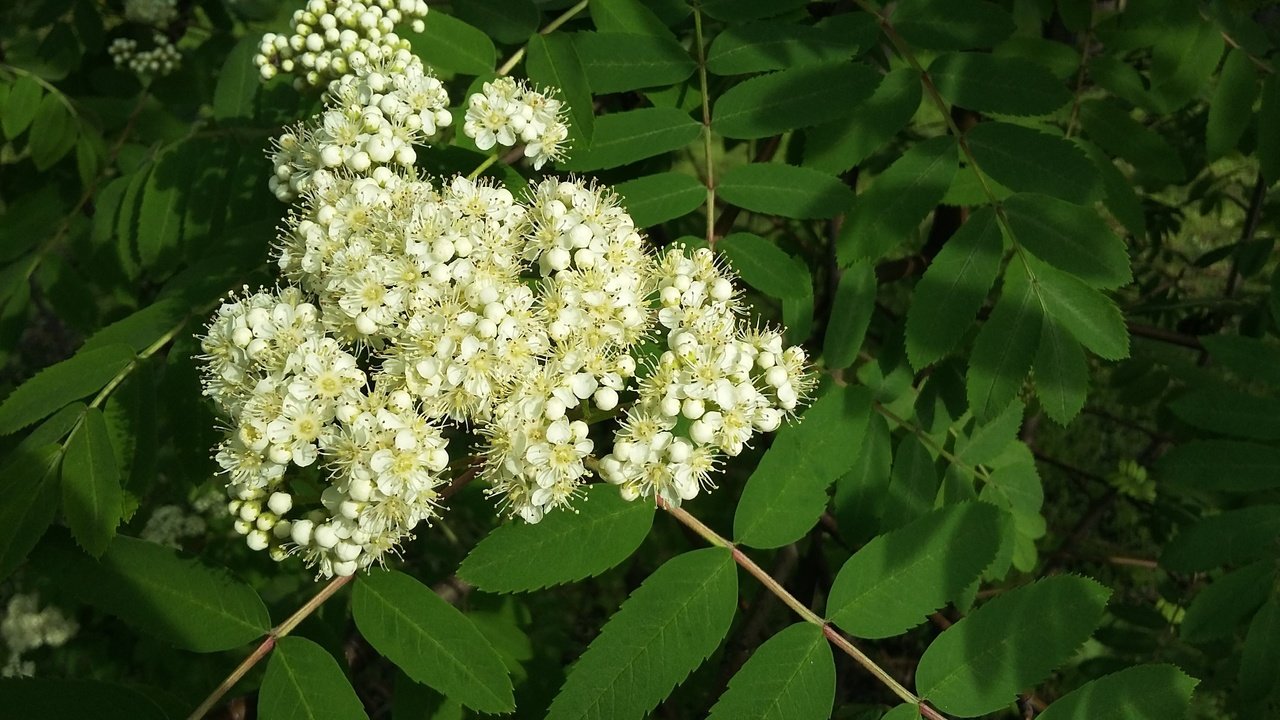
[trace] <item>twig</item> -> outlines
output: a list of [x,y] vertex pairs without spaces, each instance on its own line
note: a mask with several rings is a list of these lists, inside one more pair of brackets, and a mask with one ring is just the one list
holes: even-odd
[[706,242],[712,250],[717,237],[715,230],[715,217],[716,183],[712,153],[711,116],[701,10],[695,6],[693,11],[695,24],[695,44],[697,51],[697,58],[702,116],[705,170],[704,175],[706,190]]

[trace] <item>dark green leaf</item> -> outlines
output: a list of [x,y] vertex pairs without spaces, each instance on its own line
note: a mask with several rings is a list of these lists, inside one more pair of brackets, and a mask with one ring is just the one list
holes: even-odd
[[939,92],[947,101],[965,108],[978,111],[1023,116],[1048,115],[1071,101],[1072,97],[1059,80],[1041,65],[1016,59],[978,53],[949,53],[940,56],[930,65],[928,72]]
[[46,170],[68,153],[75,145],[78,134],[78,123],[64,103],[63,99],[53,94],[47,94],[41,100],[31,124],[28,145],[32,159],[37,169],[41,171]]
[[913,238],[920,224],[946,193],[958,166],[955,144],[950,138],[943,136],[924,141],[909,149],[873,181],[872,185],[858,196],[841,229],[837,242],[840,264],[845,265],[862,258],[877,260],[893,249]]
[[708,72],[719,75],[732,75],[754,73],[847,59],[860,49],[858,38],[827,31],[817,27],[768,22],[733,26],[716,36],[709,48],[706,59]]
[[580,155],[591,145],[594,131],[594,112],[590,87],[580,59],[569,36],[563,33],[553,33],[549,35],[536,35],[528,40],[526,68],[529,79],[548,86],[558,88],[563,95],[570,121],[569,137],[573,144],[571,151]]
[[860,163],[896,135],[914,116],[921,102],[922,90],[919,73],[909,68],[899,68],[886,74],[873,94],[846,117],[811,128],[805,134],[803,165],[828,173],[841,173]]
[[1020,264],[1014,264],[1006,271],[1002,292],[991,315],[978,333],[970,359],[966,385],[969,406],[976,418],[983,419],[994,417],[1013,400],[1033,362],[1039,344],[1043,314],[1033,286]]
[[623,204],[638,227],[643,228],[655,226],[690,213],[703,205],[707,196],[707,189],[701,182],[688,174],[677,172],[664,172],[636,178],[617,184],[614,189],[623,198]]
[[112,344],[83,352],[42,370],[11,393],[0,406],[0,435],[11,434],[51,414],[67,404],[100,390],[120,372],[134,361],[134,352],[125,344]]
[[870,406],[870,395],[865,387],[833,385],[805,412],[798,423],[781,429],[744,488],[734,519],[734,536],[737,541],[756,548],[778,547],[799,539],[817,522],[828,502],[828,489],[835,480],[853,467],[866,425]]
[[1249,439],[1266,440],[1280,440],[1280,400],[1221,388],[1202,387],[1191,390],[1170,403],[1169,407],[1177,417],[1195,427],[1216,433]]
[[701,132],[701,125],[686,113],[678,109],[652,107],[613,113],[596,118],[592,143],[587,149],[572,153],[570,159],[560,164],[564,169],[579,170],[592,170],[613,168],[679,149],[698,138]]
[[732,622],[737,600],[737,568],[728,549],[716,547],[690,551],[667,561],[638,587],[615,613],[572,668],[546,715],[547,720],[623,718],[639,718],[650,712],[719,646]]
[[193,155],[203,150],[196,144],[183,144],[167,152],[158,160],[143,189],[137,221],[137,250],[142,267],[152,269],[166,269],[175,264],[182,249],[183,221],[189,192]]
[[916,287],[907,316],[906,329],[906,348],[913,367],[920,369],[937,361],[950,352],[972,327],[974,319],[984,303],[998,273],[1003,250],[1002,236],[994,209],[987,207],[975,211],[965,223],[946,243],[931,263]]
[[910,45],[936,50],[962,50],[992,47],[1011,35],[1015,29],[1013,18],[1004,9],[993,3],[982,1],[959,4],[945,0],[910,0],[899,3],[891,18],[895,28]]
[[123,513],[123,495],[119,468],[102,412],[96,408],[89,408],[78,431],[73,434],[67,445],[65,457],[62,464],[62,507],[68,524],[77,542],[94,557],[101,556],[114,536]]
[[1258,492],[1280,486],[1280,450],[1265,445],[1229,440],[1196,440],[1175,447],[1160,459],[1157,469],[1163,481],[1190,489],[1250,493]]
[[7,579],[22,562],[39,541],[54,519],[58,498],[58,469],[62,454],[60,446],[53,444],[56,439],[48,439],[44,445],[28,442],[22,443],[6,461],[0,473],[0,489],[6,501],[0,504],[0,580]]
[[815,125],[848,115],[873,93],[881,77],[867,64],[845,62],[803,66],[755,77],[733,87],[716,100],[712,114],[712,130],[728,138],[761,138],[799,128]]
[[869,262],[859,261],[843,270],[834,298],[823,344],[823,355],[827,369],[836,370],[846,368],[853,364],[863,343],[869,322],[875,307],[877,284],[874,269]]
[[233,578],[224,570],[208,567],[195,560],[181,557],[171,548],[118,534],[100,560],[94,561],[65,544],[51,549],[51,567],[56,567],[59,584],[83,601],[123,620],[137,629],[184,649],[200,652],[214,652],[238,647],[266,633],[271,625],[268,614],[261,600],[250,586]]
[[1245,51],[1233,48],[1227,56],[1222,69],[1217,86],[1210,102],[1206,131],[1206,156],[1211,160],[1224,156],[1235,148],[1247,127],[1252,115],[1253,105],[1258,95],[1258,77],[1251,60]]
[[794,298],[812,294],[812,283],[806,266],[793,263],[790,256],[770,241],[750,233],[733,233],[720,240],[718,246],[727,257],[732,267],[747,284],[774,298]]
[[1095,143],[1109,154],[1127,160],[1142,174],[1157,182],[1168,183],[1182,181],[1186,175],[1186,170],[1175,149],[1160,135],[1135,120],[1115,103],[1108,100],[1091,100],[1081,103],[1079,114],[1080,121],[1087,134]]
[[259,52],[260,38],[250,36],[242,39],[228,54],[217,79],[213,97],[213,113],[215,119],[245,118],[253,116],[255,100],[261,83],[261,76],[258,68],[253,61],[254,55]]
[[451,6],[459,19],[474,26],[501,43],[522,44],[534,33],[538,30],[541,14],[538,7],[530,0],[469,0]]
[[644,501],[628,502],[622,499],[616,488],[606,485],[587,486],[585,499],[575,507],[576,512],[549,513],[538,525],[515,521],[495,529],[471,551],[458,570],[460,577],[488,592],[509,592],[526,591],[576,581],[602,573],[620,563],[632,554],[648,534],[654,513],[653,503]]
[[1248,629],[1240,661],[1239,682],[1241,699],[1250,702],[1264,699],[1275,691],[1280,675],[1280,600],[1272,599],[1267,602],[1255,615]]
[[967,502],[934,510],[894,531],[876,538],[855,553],[842,567],[833,584],[827,604],[827,616],[840,628],[857,637],[882,638],[901,634],[923,622],[927,616],[958,596],[979,577],[996,556],[1000,543],[999,509],[987,503]]
[[904,436],[899,443],[894,456],[891,478],[881,518],[881,529],[893,530],[901,527],[924,515],[934,508],[940,485],[940,480],[934,458],[920,438],[912,433]]
[[1130,181],[1102,151],[1095,145],[1086,141],[1076,140],[1083,146],[1099,173],[1105,190],[1104,204],[1113,216],[1136,238],[1144,238],[1146,234],[1146,219],[1142,202]]
[[893,454],[891,438],[886,421],[878,414],[873,413],[870,418],[853,467],[836,481],[833,503],[833,512],[845,541],[852,543],[865,542],[878,532],[880,513],[890,485]]
[[1239,568],[1217,578],[1197,594],[1187,609],[1180,628],[1181,640],[1190,643],[1204,643],[1229,637],[1267,600],[1276,578],[1276,568],[1274,559],[1266,559]]
[[45,718],[50,719],[93,718],[93,720],[167,720],[166,715],[159,707],[138,690],[94,680],[41,678],[8,678],[0,680],[0,697],[4,697],[4,707],[0,712],[0,716],[15,719]]
[[410,33],[408,37],[416,53],[430,66],[445,71],[477,76],[493,72],[496,62],[496,50],[492,42],[486,34],[472,26],[439,10],[433,10],[424,18],[425,30],[421,33]]
[[1060,323],[1051,318],[1045,317],[1034,364],[1036,394],[1049,417],[1059,424],[1065,426],[1078,414],[1083,407],[1088,392],[1088,369],[1082,347]]
[[1228,511],[1204,518],[1182,531],[1165,546],[1160,558],[1161,565],[1175,572],[1191,573],[1202,572],[1226,565],[1239,565],[1274,554],[1277,541],[1280,537],[1280,505],[1256,505]]
[[1018,192],[1003,203],[1009,227],[1018,243],[1052,266],[1072,274],[1095,288],[1110,289],[1127,284],[1132,278],[1128,256],[1124,242],[1114,234],[1104,220],[1091,208],[1077,205],[1045,195]]
[[81,352],[116,344],[125,344],[140,353],[171,331],[189,313],[184,304],[172,299],[159,301],[99,330],[87,339],[81,347]]
[[573,41],[593,93],[609,93],[676,84],[688,78],[696,68],[696,64],[687,51],[672,38],[634,33],[600,33],[584,32],[573,35]]
[[43,91],[39,83],[31,75],[21,75],[14,82],[0,112],[0,123],[7,138],[14,139],[30,126],[41,103]]
[[955,454],[964,463],[971,465],[989,464],[1000,456],[1003,451],[1017,439],[1025,412],[1025,406],[1016,400],[989,422],[976,424],[971,434],[957,436]]
[[427,685],[479,712],[490,713],[509,713],[515,706],[511,682],[502,659],[466,616],[412,577],[395,571],[373,571],[357,579],[352,609],[357,628],[373,647],[416,681]]
[[1017,192],[1030,192],[1046,194],[1077,204],[1087,205],[1101,198],[1103,190],[1099,174],[1093,164],[1077,146],[1063,138],[1033,129],[1001,122],[982,122],[966,134],[966,141],[982,171],[1003,185]]
[[945,712],[967,717],[991,713],[1011,703],[1019,692],[1040,682],[1055,668],[1068,660],[1091,635],[1102,616],[1110,591],[1091,579],[1061,574],[1000,594],[944,631],[925,652],[917,668],[916,685],[921,696]]
[[1222,56],[1224,45],[1222,30],[1213,23],[1203,22],[1173,23],[1161,29],[1152,51],[1148,97],[1153,109],[1161,113],[1171,113],[1183,107],[1198,96],[1213,74]]
[[1201,344],[1209,351],[1214,361],[1220,364],[1242,379],[1254,382],[1260,382],[1275,386],[1280,386],[1280,366],[1274,361],[1280,353],[1280,347],[1271,342],[1260,339],[1231,334],[1232,335],[1209,335],[1200,337]]
[[1129,337],[1127,328],[1119,309],[1112,300],[1074,276],[1028,258],[1032,268],[1032,281],[1045,314],[1067,329],[1079,342],[1104,359],[1117,360],[1127,357],[1129,353]]
[[1058,699],[1039,715],[1040,720],[1169,720],[1185,717],[1197,681],[1184,673],[1175,665],[1151,665],[1131,667],[1092,681]]
[[753,20],[775,16],[807,4],[806,0],[703,0],[701,7],[702,11],[713,18],[731,23]]
[[277,642],[268,662],[258,699],[258,716],[264,720],[354,720],[369,717],[342,669],[332,655],[319,645],[302,637],[284,637]]
[[664,37],[671,37],[671,32],[650,6],[658,3],[639,0],[590,0],[589,6],[591,17],[600,32],[619,32],[642,33]]
[[776,163],[750,163],[729,170],[717,180],[717,191],[721,199],[729,203],[754,212],[801,219],[834,217],[844,211],[853,199],[849,188],[834,177],[806,168]]
[[759,647],[730,681],[727,689],[712,708],[708,720],[823,720],[831,716],[836,687],[835,666],[830,647],[820,626],[801,622],[783,629]]

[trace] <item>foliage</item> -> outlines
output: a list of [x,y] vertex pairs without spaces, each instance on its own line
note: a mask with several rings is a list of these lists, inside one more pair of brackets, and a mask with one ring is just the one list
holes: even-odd
[[[270,151],[284,129],[315,115],[327,76],[293,83],[289,71],[263,81],[261,37],[284,32],[285,49],[301,66],[312,40],[287,48],[302,0],[50,0],[5,3],[0,9],[0,713],[18,717],[456,718],[495,713],[519,717],[889,718],[1270,718],[1280,713],[1280,270],[1273,256],[1280,179],[1280,6],[1267,0],[454,0],[423,13],[410,1],[398,36],[444,82],[451,121],[415,168],[432,177],[483,176],[521,198],[540,178],[573,174],[616,191],[637,226],[659,247],[710,248],[739,278],[752,323],[785,328],[806,349],[820,383],[775,437],[760,435],[712,476],[718,489],[684,502],[623,495],[600,481],[581,490],[572,509],[497,522],[473,436],[454,424],[438,509],[386,563],[321,586],[295,559],[248,552],[240,536],[271,524],[225,511],[227,478],[208,455],[216,437],[213,405],[201,397],[199,324],[226,296],[245,287],[272,286],[276,231],[293,211],[276,197]],[[505,76],[527,79],[565,102],[568,152],[535,170],[519,149],[483,152],[463,130],[470,94]],[[299,473],[300,501],[322,502],[321,476]],[[58,637],[39,619],[61,618],[75,637]],[[14,600],[36,594],[45,616]]]

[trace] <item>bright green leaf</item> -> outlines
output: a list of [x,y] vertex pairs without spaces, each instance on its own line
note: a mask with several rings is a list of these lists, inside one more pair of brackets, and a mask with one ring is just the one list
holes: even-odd
[[374,571],[359,577],[354,593],[352,611],[358,629],[374,648],[416,681],[427,685],[479,712],[502,713],[513,711],[515,705],[511,681],[501,658],[466,616],[413,577],[394,571]]
[[730,169],[717,180],[717,191],[720,198],[726,202],[754,212],[801,219],[834,217],[844,211],[852,200],[852,194],[848,187],[834,177],[806,168],[776,163],[751,163]]
[[1129,335],[1121,312],[1112,300],[1074,276],[1047,265],[1027,260],[1032,263],[1032,282],[1045,314],[1066,328],[1079,342],[1104,359],[1117,360],[1127,357],[1129,353]]
[[1128,254],[1124,243],[1092,208],[1077,205],[1045,195],[1018,192],[1004,202],[1005,215],[1016,241],[1045,262],[1082,280],[1095,288],[1110,289],[1127,284],[1132,278]]
[[28,143],[31,157],[38,171],[44,171],[51,167],[74,147],[78,134],[78,123],[69,110],[63,103],[63,99],[53,94],[47,94],[41,100],[31,124]]
[[939,56],[929,67],[928,73],[941,95],[949,102],[971,110],[1020,116],[1048,115],[1071,101],[1071,95],[1057,78],[1041,65],[1021,60],[979,53],[950,53]]
[[879,536],[856,552],[839,571],[828,598],[827,615],[840,628],[856,637],[881,638],[898,635],[920,624],[927,616],[961,594],[965,588],[978,579],[995,557],[1000,544],[999,509],[987,503],[967,502],[934,510],[887,534]]
[[622,198],[623,205],[639,228],[651,227],[688,214],[702,206],[707,198],[707,189],[698,179],[688,174],[670,171],[639,177],[619,183],[613,188]]
[[719,241],[718,246],[728,259],[732,267],[747,284],[774,298],[803,297],[812,293],[812,283],[807,269],[802,265],[794,264],[787,253],[768,240],[750,233],[741,232],[728,235]]
[[820,627],[802,621],[783,629],[757,648],[730,681],[727,689],[710,711],[709,720],[824,720],[831,716],[836,686],[835,667],[831,649]]
[[1161,113],[1171,113],[1183,107],[1198,96],[1213,74],[1222,56],[1224,45],[1221,28],[1210,22],[1170,23],[1159,34],[1152,50],[1148,96],[1154,110]]
[[1052,318],[1045,317],[1034,362],[1036,396],[1049,417],[1059,424],[1065,426],[1080,412],[1084,405],[1088,389],[1088,370],[1082,346],[1071,335],[1064,326]]
[[862,345],[875,305],[877,282],[874,269],[869,262],[858,261],[843,270],[833,300],[823,345],[823,355],[827,369],[836,370],[846,368],[854,364]]
[[11,393],[0,406],[0,435],[11,434],[51,414],[67,404],[98,391],[134,360],[134,351],[125,344],[113,344],[79,353],[68,359],[42,370]]
[[1100,623],[1110,591],[1091,579],[1060,574],[1000,594],[944,631],[926,650],[917,668],[916,685],[920,695],[944,712],[969,717],[991,713],[1011,703],[1018,693],[1042,681],[1053,669],[1069,660]]
[[445,71],[477,76],[493,72],[496,62],[496,50],[493,43],[485,33],[466,23],[439,10],[433,10],[424,19],[425,28],[422,33],[410,33],[408,37],[415,51],[429,66]]
[[193,154],[203,151],[197,144],[183,144],[167,152],[158,160],[143,189],[138,217],[137,244],[138,255],[143,267],[152,269],[167,268],[176,262],[182,249],[184,215],[189,195]]
[[697,138],[701,132],[701,125],[679,109],[651,107],[613,113],[596,118],[592,143],[586,150],[572,152],[569,159],[559,164],[563,168],[573,170],[593,170],[614,168],[682,148]]
[[960,460],[969,465],[979,465],[990,464],[1010,445],[1017,439],[1025,412],[1025,405],[1016,400],[989,422],[976,424],[971,433],[957,436],[955,453]]
[[1003,289],[992,313],[979,331],[970,359],[966,385],[969,407],[978,419],[994,417],[1013,400],[1033,362],[1039,343],[1043,315],[1032,284],[1021,267],[1014,265],[1006,272]]
[[663,37],[671,37],[671,32],[663,21],[650,6],[658,5],[651,0],[647,3],[643,0],[590,0],[589,7],[591,17],[598,30],[602,32],[618,32],[643,33]]
[[3,127],[4,135],[10,139],[15,139],[31,125],[43,96],[43,91],[39,83],[31,75],[22,75],[15,80],[0,112],[0,127]]
[[62,507],[69,526],[78,543],[95,557],[102,555],[113,537],[122,515],[123,497],[120,472],[102,412],[96,408],[89,408],[78,431],[73,434],[67,445],[66,454],[62,464]]
[[590,87],[580,59],[569,36],[563,33],[553,33],[549,35],[534,35],[528,42],[527,49],[526,70],[530,79],[543,85],[558,88],[563,95],[569,118],[569,137],[572,143],[570,157],[583,153],[590,147],[593,138],[595,119]]
[[641,718],[650,712],[719,646],[732,622],[738,597],[736,566],[728,549],[716,547],[690,551],[667,561],[638,587],[611,618],[570,670],[566,681],[547,712],[546,720]]
[[252,117],[254,110],[254,103],[262,83],[260,71],[253,61],[254,55],[258,53],[261,40],[257,37],[249,36],[243,38],[227,55],[221,70],[218,75],[213,97],[213,110],[214,118],[220,120]]
[[592,91],[598,93],[611,93],[676,84],[686,79],[696,70],[696,64],[686,49],[676,42],[674,38],[632,33],[600,33],[584,32],[573,35],[573,41]]
[[277,643],[271,653],[258,697],[258,716],[264,720],[356,720],[369,717],[342,669],[328,651],[310,640],[299,637],[283,637]]
[[539,523],[514,522],[496,528],[470,552],[458,571],[460,577],[488,592],[519,592],[572,582],[600,574],[620,563],[632,554],[648,534],[654,513],[653,503],[646,501],[624,501],[616,488],[608,485],[593,485],[586,488],[585,499],[575,504],[575,512],[550,513]]
[[1037,717],[1041,720],[1169,720],[1185,717],[1197,681],[1184,673],[1176,666],[1151,664],[1131,667],[1092,681],[1056,700]]
[[850,114],[873,93],[881,77],[867,64],[842,62],[803,66],[751,78],[731,88],[716,100],[712,113],[712,129],[724,137],[747,139],[764,137],[833,120]]

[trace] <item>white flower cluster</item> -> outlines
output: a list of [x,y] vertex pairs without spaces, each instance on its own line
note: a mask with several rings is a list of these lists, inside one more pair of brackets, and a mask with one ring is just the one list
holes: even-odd
[[177,69],[181,62],[181,54],[174,43],[162,32],[155,32],[152,37],[153,48],[140,51],[138,41],[130,38],[115,38],[107,50],[117,68],[127,68],[144,80],[154,77],[167,75]]
[[395,32],[406,21],[415,32],[422,32],[428,7],[424,0],[309,0],[304,8],[293,12],[291,34],[267,33],[263,38],[254,61],[264,79],[272,79],[278,72],[295,73],[295,87],[323,87],[331,80],[341,77],[370,63],[394,59],[404,60],[408,55],[409,42]]
[[463,128],[464,133],[475,141],[478,148],[487,151],[498,144],[509,148],[523,142],[525,156],[531,159],[535,169],[540,169],[548,160],[561,160],[567,148],[568,126],[566,120],[567,112],[562,102],[553,91],[538,89],[508,77],[502,77],[483,84],[483,91],[470,95]]
[[35,675],[34,661],[23,660],[23,655],[41,647],[58,647],[67,643],[78,631],[79,627],[75,620],[64,615],[57,608],[50,606],[40,610],[37,595],[20,593],[10,598],[3,618],[0,622],[0,635],[8,651],[8,660],[0,671],[0,677],[29,677]]
[[775,431],[813,386],[815,378],[806,370],[807,358],[799,346],[784,348],[781,334],[773,330],[749,330],[742,321],[743,311],[729,273],[707,248],[688,254],[679,249],[665,253],[656,272],[661,309],[657,319],[666,332],[665,347],[654,369],[639,384],[637,401],[628,409],[614,443],[613,452],[600,460],[601,475],[619,487],[627,498],[655,494],[673,506],[696,496],[702,488],[713,487],[709,476],[724,456],[738,456],[754,433]]
[[413,167],[417,156],[414,146],[427,143],[452,122],[447,91],[415,55],[364,64],[331,83],[325,101],[326,110],[310,125],[301,125],[278,138],[273,156],[274,173],[270,181],[271,190],[282,201],[292,201],[315,186],[332,185],[334,172],[341,169],[356,173],[369,173],[376,167]]
[[208,529],[204,518],[197,514],[188,514],[180,505],[164,505],[155,509],[147,521],[141,533],[141,538],[148,541],[180,549],[182,540],[202,535]]
[[125,18],[129,21],[161,28],[166,27],[178,17],[177,0],[125,0],[124,7]]

